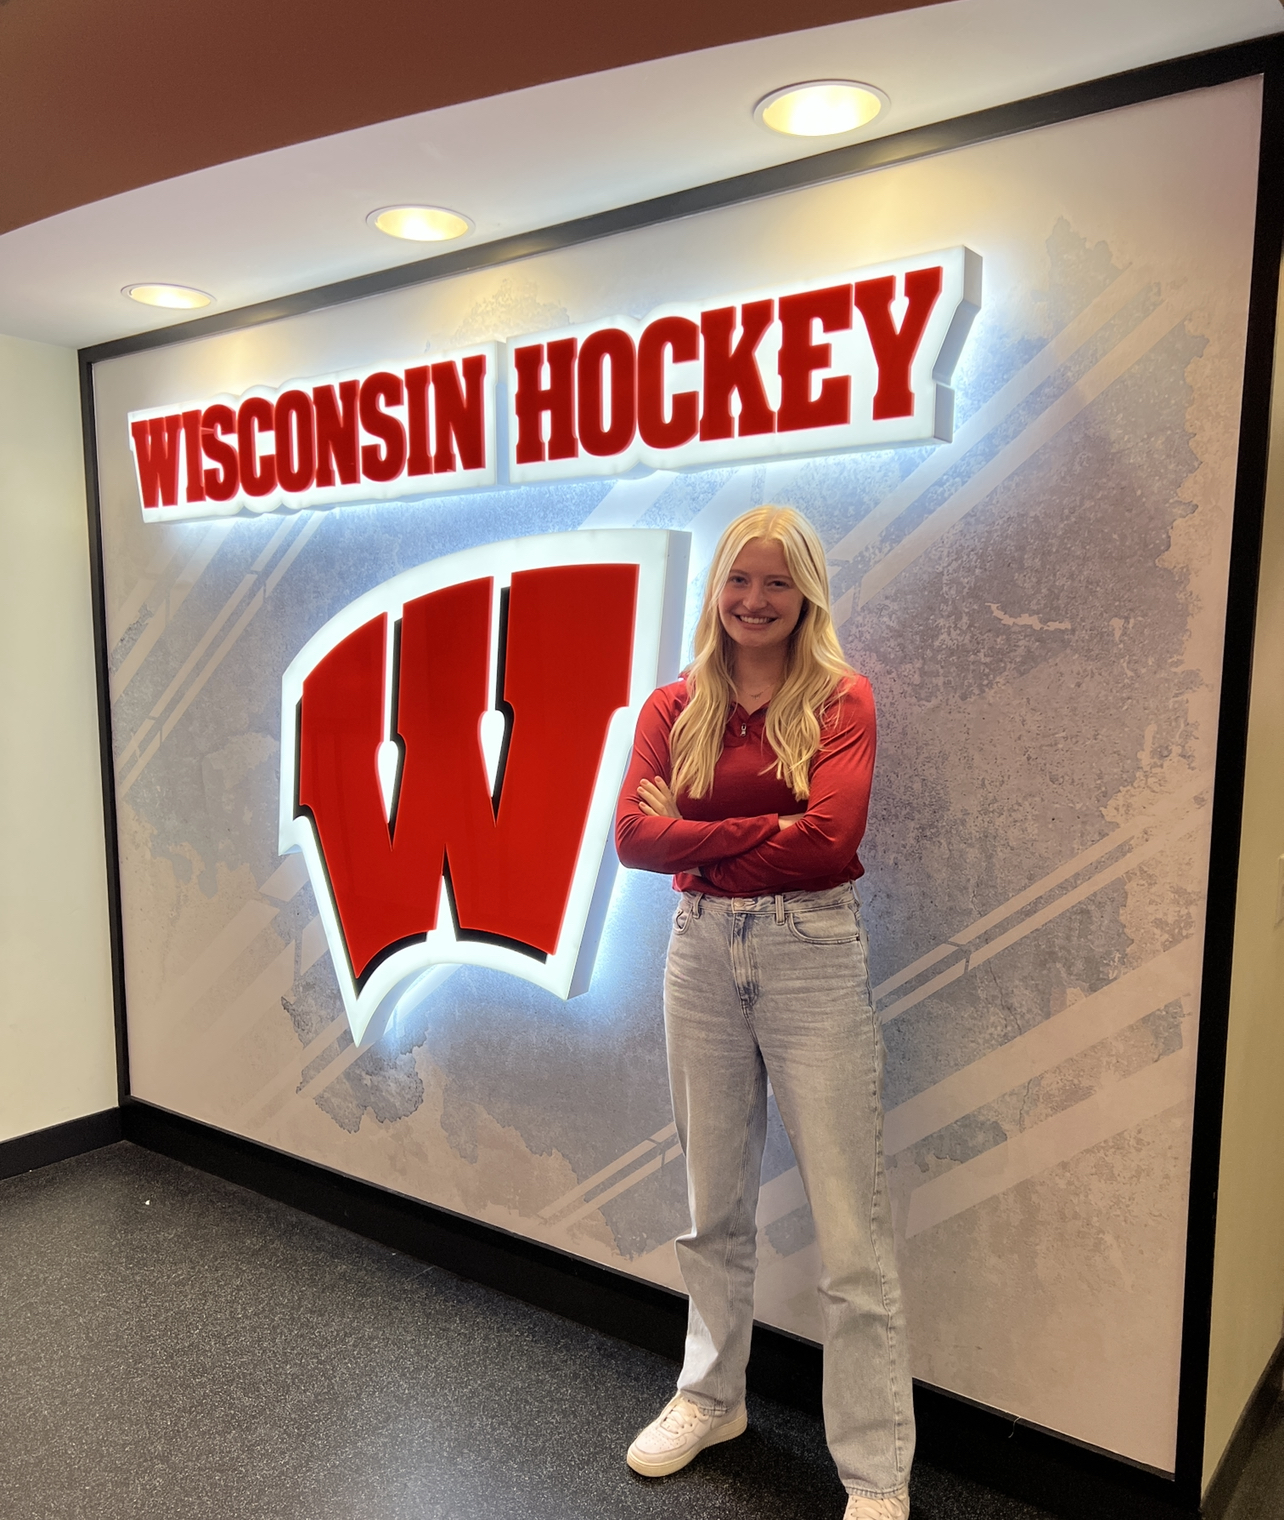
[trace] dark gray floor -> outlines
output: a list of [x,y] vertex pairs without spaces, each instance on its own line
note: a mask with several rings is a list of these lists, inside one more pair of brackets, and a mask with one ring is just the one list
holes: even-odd
[[[627,1441],[670,1395],[674,1364],[405,1257],[154,1154],[124,1144],[0,1183],[0,1515],[5,1520],[496,1520],[767,1520],[838,1520],[844,1504],[816,1419],[761,1398],[751,1400],[751,1431],[661,1483],[634,1478],[622,1460]],[[914,1479],[914,1520],[1044,1520],[1037,1511],[918,1464]],[[1235,1510],[1234,1520],[1280,1514],[1259,1506]]]
[[1254,1448],[1248,1464],[1236,1487],[1235,1492],[1222,1520],[1284,1520],[1284,1400],[1277,1400],[1273,1411]]

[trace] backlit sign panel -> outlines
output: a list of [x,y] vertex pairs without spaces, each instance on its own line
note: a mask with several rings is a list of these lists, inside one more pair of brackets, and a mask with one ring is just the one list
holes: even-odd
[[303,851],[354,1037],[378,1034],[397,1003],[435,966],[466,963],[511,973],[566,998],[586,990],[616,868],[610,830],[639,707],[652,691],[677,672],[689,535],[655,530],[590,530],[517,539],[463,551],[404,572],[358,598],[310,639],[283,674],[280,852]]
[[159,407],[129,413],[130,443],[145,521],[158,521],[262,513],[286,507],[320,509],[347,503],[404,498],[495,484],[495,387],[497,345],[485,344],[469,350],[298,381],[178,407]]
[[948,384],[981,299],[981,260],[968,249],[959,248],[811,284],[767,289],[701,304],[665,307],[639,322],[624,318],[509,342],[509,478],[512,483],[624,473],[636,467],[684,469],[773,458],[950,441],[953,435],[953,393]]
[[[250,389],[243,395],[164,405],[128,413],[129,436],[143,518],[152,522],[421,497],[505,484],[621,475],[638,468],[680,470],[786,457],[947,442],[953,437],[953,371],[981,301],[981,258],[958,247],[828,278],[658,309],[642,320],[623,317],[510,339],[502,371],[498,344],[490,343],[398,364]],[[501,372],[506,375],[507,458],[498,460],[496,426]]]

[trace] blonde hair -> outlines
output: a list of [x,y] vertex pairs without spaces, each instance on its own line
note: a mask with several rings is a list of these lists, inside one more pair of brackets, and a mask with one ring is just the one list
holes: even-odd
[[736,560],[746,545],[757,539],[780,544],[788,571],[804,599],[799,619],[787,645],[785,677],[766,708],[765,735],[777,758],[775,773],[801,801],[809,796],[811,764],[819,749],[825,709],[840,680],[853,673],[842,652],[829,608],[828,577],[823,547],[814,528],[801,513],[790,507],[765,505],[741,515],[723,532],[712,559],[694,639],[694,658],[685,671],[690,700],[670,731],[672,792],[702,798],[712,789],[715,767],[722,750],[725,725],[734,700],[733,662],[735,646],[720,621],[719,598]]

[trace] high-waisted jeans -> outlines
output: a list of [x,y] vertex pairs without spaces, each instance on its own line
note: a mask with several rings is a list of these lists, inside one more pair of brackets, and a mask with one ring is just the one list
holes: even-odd
[[822,1266],[819,1293],[824,1345],[824,1410],[828,1444],[848,1492],[881,1496],[906,1483],[914,1449],[914,1419],[906,1331],[896,1268],[882,1144],[882,1037],[870,996],[865,938],[854,889],[845,885],[828,891],[727,899],[686,892],[675,914],[666,970],[665,1017],[672,1098],[687,1169],[691,1227],[675,1244],[691,1304],[680,1390],[702,1407],[723,1413],[743,1401],[753,1319],[757,1203],[767,1123],[768,1078],[796,1158],[814,1219]]

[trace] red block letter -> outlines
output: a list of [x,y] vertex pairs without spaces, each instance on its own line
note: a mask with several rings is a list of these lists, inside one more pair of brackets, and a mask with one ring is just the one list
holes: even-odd
[[335,485],[335,468],[342,484],[356,484],[359,478],[357,428],[357,380],[340,381],[337,399],[334,385],[315,387],[313,393],[315,416],[317,465],[315,483],[319,487]]
[[818,397],[811,397],[811,378],[814,371],[831,367],[832,345],[812,342],[813,322],[818,319],[825,333],[852,328],[852,288],[846,285],[781,297],[779,304],[782,338],[777,367],[781,378],[781,399],[776,425],[780,431],[805,429],[846,424],[850,419],[850,376],[828,377],[821,382]]
[[[516,348],[513,356],[517,379],[514,407],[518,424],[515,458],[518,464],[542,462],[546,459],[575,458],[578,454],[578,442],[575,430],[574,397],[576,338],[555,340],[546,346],[551,383],[546,389],[542,384],[542,369],[546,348],[541,343]],[[550,415],[550,434],[546,452],[542,432],[542,416],[546,412]]]
[[178,491],[180,434],[182,429],[181,413],[166,417],[135,421],[130,425],[143,504],[145,508],[177,505]]
[[[580,441],[588,454],[600,457],[618,454],[628,447],[634,437],[636,397],[635,357],[632,338],[620,328],[605,328],[591,334],[583,341],[578,358],[578,417]],[[603,417],[603,365],[610,361],[610,423],[606,424]]]
[[703,408],[698,435],[703,440],[732,438],[733,422],[730,403],[732,390],[739,394],[741,407],[736,436],[766,434],[775,430],[775,416],[768,404],[755,356],[756,347],[773,320],[775,303],[771,299],[747,303],[741,310],[741,337],[732,345],[732,337],[736,321],[736,308],[729,307],[701,313],[701,331],[704,339]]
[[456,445],[459,462],[464,470],[485,468],[485,394],[486,355],[468,355],[462,360],[463,384],[461,388],[459,366],[453,361],[432,364],[435,430],[438,443],[432,465],[437,473],[456,470]]
[[405,382],[409,443],[407,459],[407,475],[414,476],[432,473],[433,465],[430,448],[428,416],[428,397],[430,378],[429,365],[414,366],[405,372]]
[[296,389],[285,392],[277,400],[274,413],[274,422],[278,481],[283,490],[297,493],[309,489],[313,483],[315,468],[314,430],[312,401],[307,393]]
[[943,270],[940,266],[909,271],[905,276],[905,293],[908,305],[899,330],[894,325],[890,308],[896,293],[896,277],[888,276],[855,283],[854,303],[863,315],[874,352],[879,378],[872,411],[874,420],[911,416],[915,407],[910,383],[911,367],[928,320],[942,288]]
[[209,499],[215,501],[229,501],[235,497],[239,488],[239,465],[237,449],[224,438],[236,433],[236,416],[231,407],[220,403],[204,409],[201,423],[201,440],[204,454],[217,468],[204,470],[204,489]]
[[197,409],[184,412],[182,416],[186,483],[185,496],[187,503],[200,502],[206,500],[203,477],[203,462],[201,444],[201,411]]
[[[590,565],[519,571],[512,576],[503,698],[513,715],[498,807],[493,806],[480,743],[479,721],[495,700],[488,688],[491,581],[481,579],[433,592],[404,606],[400,647],[397,726],[403,758],[393,826],[386,820],[376,761],[384,735],[383,684],[388,630],[384,615],[358,628],[321,660],[305,680],[300,708],[298,810],[311,813],[355,978],[360,985],[385,956],[435,927],[443,870],[448,871],[459,938],[501,942],[542,960],[556,950],[610,718],[628,699],[637,572],[633,565]],[[576,647],[576,679],[564,680],[565,651]]]
[[240,478],[243,490],[251,497],[264,497],[276,488],[276,463],[273,455],[258,456],[257,431],[268,431],[274,428],[274,413],[272,403],[262,396],[252,396],[243,401],[238,408],[237,427]]
[[699,394],[695,390],[678,393],[672,397],[672,415],[666,419],[664,392],[664,352],[669,349],[674,364],[696,360],[699,356],[699,330],[695,322],[671,315],[651,323],[644,329],[638,346],[637,387],[638,430],[644,443],[653,448],[676,448],[694,439],[698,428]]
[[362,474],[369,480],[382,483],[394,480],[401,474],[406,462],[406,434],[401,422],[381,409],[381,403],[390,406],[400,405],[404,396],[401,378],[389,372],[377,372],[362,382],[360,392],[360,417],[362,429],[381,443],[364,445],[361,449]]
[[434,871],[402,815],[396,841],[385,816],[377,769],[377,754],[384,737],[384,671],[387,617],[382,615],[354,631],[321,660],[305,680],[300,708],[298,810],[310,811],[330,879],[354,980],[360,985],[390,946],[425,932],[435,924],[441,856]]

